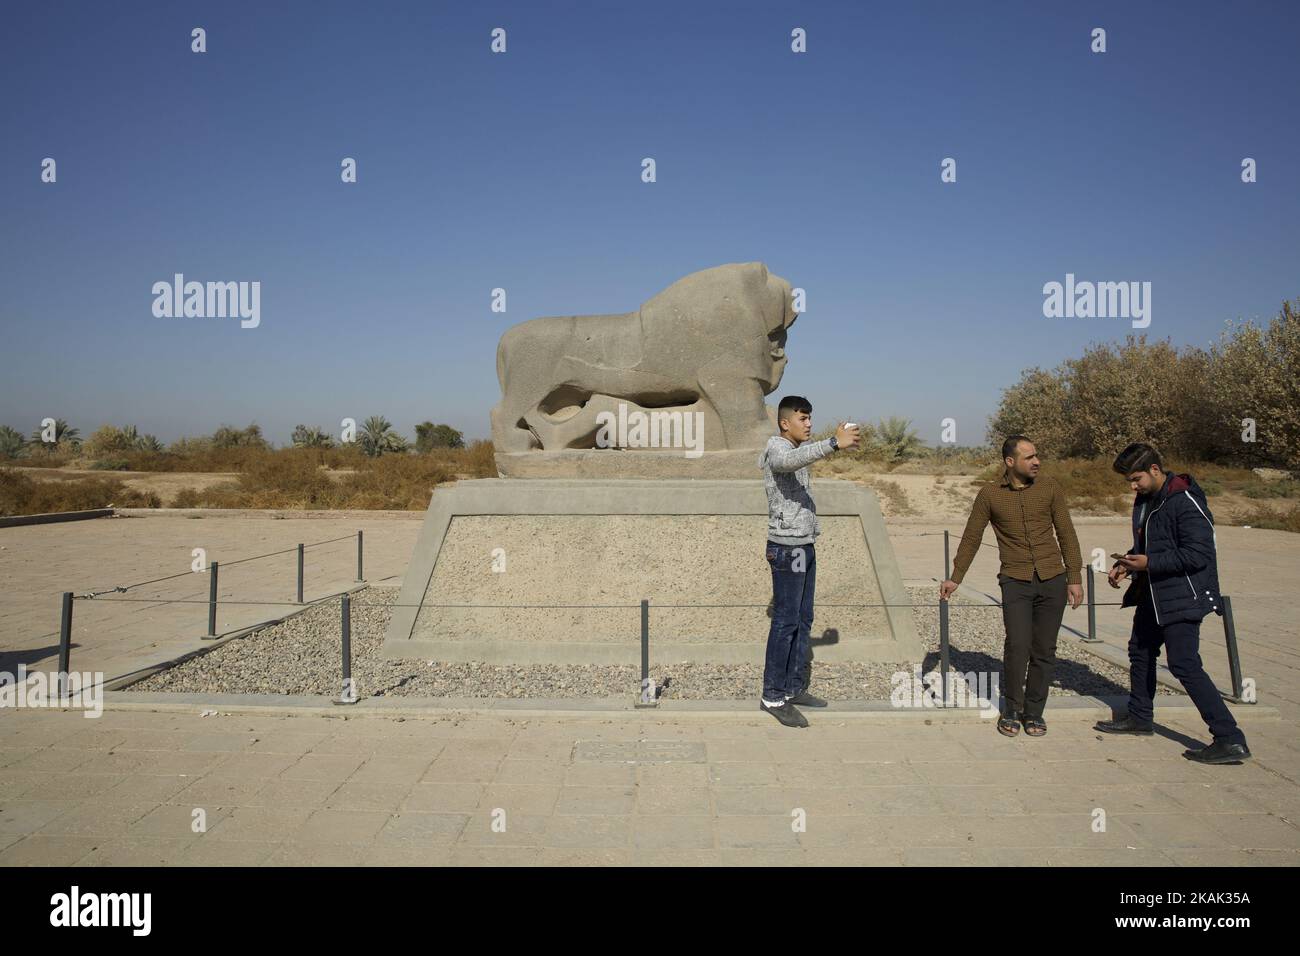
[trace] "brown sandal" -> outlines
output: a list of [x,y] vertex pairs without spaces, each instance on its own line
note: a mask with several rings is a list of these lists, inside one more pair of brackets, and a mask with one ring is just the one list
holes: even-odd
[[1046,734],[1047,728],[1044,720],[1040,717],[1022,716],[1022,721],[1026,735],[1034,737],[1040,737]]
[[997,729],[1003,736],[1014,737],[1018,735],[1020,730],[1020,723],[1015,716],[1001,716],[997,723]]

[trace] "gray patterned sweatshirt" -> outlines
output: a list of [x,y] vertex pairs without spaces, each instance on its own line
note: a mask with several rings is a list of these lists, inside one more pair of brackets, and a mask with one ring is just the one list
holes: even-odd
[[774,543],[793,546],[812,543],[821,532],[809,486],[808,466],[813,462],[833,454],[829,439],[805,442],[796,447],[789,439],[772,435],[759,457],[758,465],[762,468],[769,509],[768,539]]

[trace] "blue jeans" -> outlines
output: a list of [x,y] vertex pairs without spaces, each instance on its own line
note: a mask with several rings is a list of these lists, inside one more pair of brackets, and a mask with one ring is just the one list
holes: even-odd
[[1204,668],[1199,653],[1199,622],[1181,622],[1157,625],[1151,600],[1148,596],[1137,605],[1129,647],[1131,691],[1128,712],[1133,719],[1150,724],[1153,718],[1157,663],[1162,644],[1166,652],[1169,669],[1179,680],[1197,708],[1215,741],[1244,744],[1245,737]]
[[766,551],[767,560],[772,570],[774,604],[766,651],[762,697],[772,703],[796,696],[807,689],[811,673],[811,633],[814,611],[815,571],[815,550],[813,544],[789,546],[768,541]]

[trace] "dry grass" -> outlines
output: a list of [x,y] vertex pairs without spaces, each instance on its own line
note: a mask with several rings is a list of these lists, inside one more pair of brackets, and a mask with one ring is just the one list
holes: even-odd
[[[97,460],[39,453],[15,461],[25,467],[62,467],[154,473],[236,474],[238,478],[201,488],[182,486],[169,505],[174,508],[424,510],[435,486],[462,478],[497,477],[492,443],[478,440],[464,449],[439,449],[423,454],[388,454],[368,459],[354,446],[328,449],[320,448],[214,447],[198,441],[180,451],[153,452],[132,450]],[[5,515],[42,513],[105,507],[161,507],[159,494],[132,490],[117,477],[50,475],[48,480],[34,480],[15,470],[5,470],[0,489],[0,507]]]
[[904,489],[896,482],[880,479],[866,478],[861,480],[889,504],[889,511],[892,516],[914,516],[920,513],[912,505]]
[[[1112,459],[1107,456],[1091,459],[1044,460],[1041,474],[1057,479],[1062,484],[1072,507],[1091,510],[1127,513],[1132,509],[1133,495],[1124,479],[1112,470]],[[1176,473],[1190,473],[1210,498],[1233,494],[1254,498],[1287,498],[1300,497],[1300,483],[1293,481],[1266,482],[1250,469],[1224,466],[1207,462],[1188,462],[1172,460],[1166,462],[1166,470]],[[977,481],[992,481],[1001,476],[1002,465],[991,465],[977,476]],[[1272,514],[1274,522],[1278,512],[1260,508],[1259,515]]]
[[1281,512],[1274,511],[1264,507],[1260,507],[1252,511],[1243,513],[1238,516],[1234,523],[1255,528],[1287,531],[1300,534],[1300,508],[1293,508],[1289,511]]
[[40,514],[95,509],[109,506],[158,508],[162,502],[156,494],[132,491],[118,478],[98,477],[57,478],[50,480],[34,480],[12,469],[2,468],[0,472],[0,516]]
[[[393,454],[370,458],[336,450],[314,449],[285,449],[277,451],[259,451],[244,458],[238,480],[203,489],[183,488],[172,502],[172,507],[234,508],[239,509],[424,510],[435,486],[464,477],[495,477],[497,473],[491,442],[479,441],[464,449],[446,449],[423,454]],[[330,467],[346,469],[342,474],[330,472]]]
[[51,452],[40,450],[33,450],[22,457],[4,460],[4,465],[19,466],[26,468],[47,468],[56,469],[66,467],[79,467],[75,464],[80,454],[71,451]]

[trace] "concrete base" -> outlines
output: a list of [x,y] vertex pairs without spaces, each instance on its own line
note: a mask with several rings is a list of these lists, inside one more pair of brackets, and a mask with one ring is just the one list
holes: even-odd
[[[767,620],[762,607],[771,597],[762,560],[767,502],[761,482],[756,480],[572,480],[484,479],[458,482],[435,491],[394,611],[383,648],[384,657],[503,663],[634,663],[639,660],[639,598],[651,600],[650,654],[652,661],[762,662]],[[815,656],[822,661],[889,661],[890,663],[921,660],[922,649],[910,615],[909,602],[877,500],[870,490],[846,481],[817,480],[814,491],[824,526],[833,525],[840,550],[860,555],[859,566],[848,569],[829,563],[819,543],[818,600],[828,609],[819,612],[819,623],[833,619],[835,614],[872,614],[871,623],[823,632],[824,625],[814,625]],[[481,516],[610,516],[608,526],[627,530],[627,521],[613,516],[695,516],[699,520],[677,521],[673,534],[650,537],[615,555],[633,567],[586,569],[590,581],[581,582],[593,604],[613,605],[603,619],[566,607],[567,618],[557,626],[552,590],[576,586],[557,569],[555,589],[540,581],[530,593],[511,588],[508,576],[480,573],[501,540]],[[705,582],[704,591],[721,593],[716,605],[741,605],[723,622],[718,613],[696,609],[701,585],[689,575],[676,586],[639,589],[626,584],[643,567],[660,567],[674,558],[674,548],[690,549],[697,561],[703,554],[712,569],[742,566],[748,575],[744,601],[731,599],[733,581]],[[723,516],[752,516],[752,539],[744,538],[734,554],[726,543],[727,553],[706,553],[724,536],[717,531]],[[429,597],[441,556],[455,518],[477,519],[461,526],[453,575],[442,569],[443,589]],[[558,569],[566,546],[564,539],[545,539]],[[840,575],[838,602],[846,607],[831,611],[832,575]],[[857,573],[864,587],[855,595],[843,578]],[[853,602],[885,605],[868,611],[850,609]],[[690,616],[715,613],[706,626]],[[555,627],[561,639],[548,640],[544,630]],[[733,522],[725,529],[736,542],[736,528]],[[450,586],[457,590],[451,599],[443,590]]]
[[105,517],[112,517],[115,509],[109,508],[87,510],[0,517],[0,528],[83,520]]
[[495,457],[499,474],[503,477],[518,478],[591,479],[664,478],[705,479],[753,479],[758,472],[757,461],[762,449],[707,451],[694,458],[686,457],[681,449],[575,449],[513,453],[497,451]]

